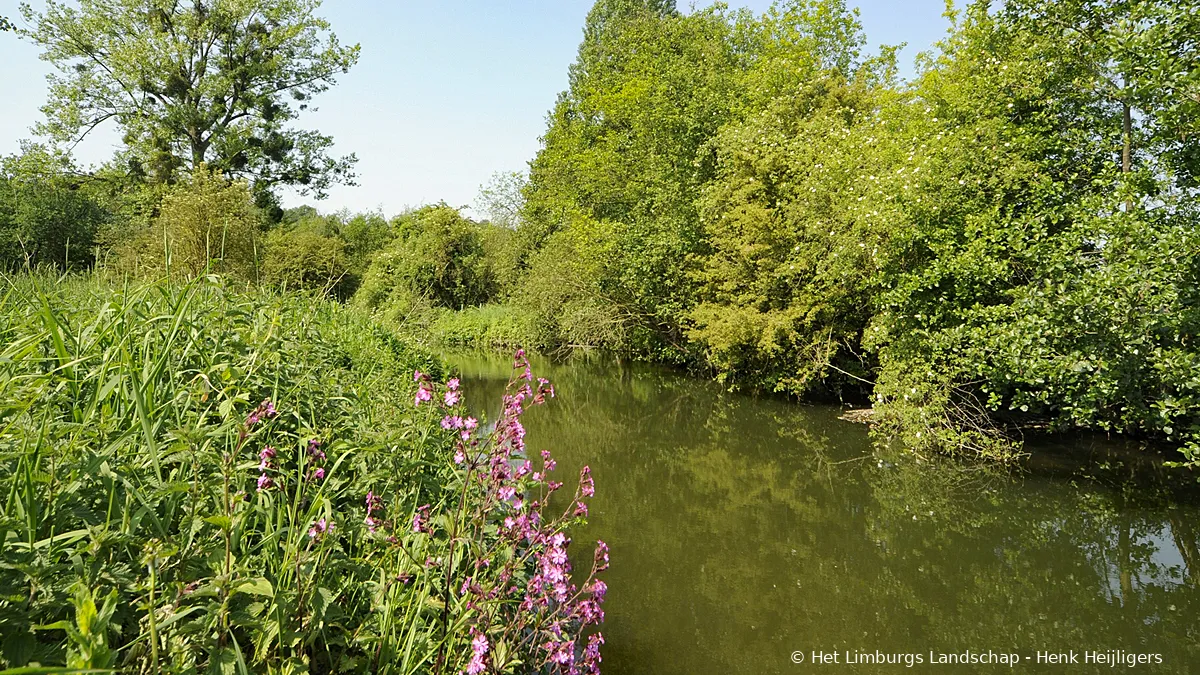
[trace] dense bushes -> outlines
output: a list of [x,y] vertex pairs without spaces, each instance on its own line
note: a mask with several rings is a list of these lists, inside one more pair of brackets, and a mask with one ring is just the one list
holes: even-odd
[[265,244],[265,257],[262,272],[262,280],[268,284],[284,289],[321,291],[343,299],[349,295],[345,290],[351,281],[347,279],[349,271],[344,241],[336,237],[325,236],[313,231],[301,229],[289,230],[281,228],[269,232]]
[[480,227],[459,214],[457,210],[443,204],[425,207],[399,217],[393,224],[396,231],[396,239],[375,256],[355,297],[355,304],[367,310],[378,311],[393,319],[400,319],[429,307],[457,309],[483,304],[495,294],[494,277],[485,255]]
[[453,673],[485,664],[502,672],[521,663],[540,672],[595,671],[600,636],[585,644],[580,631],[601,620],[604,585],[594,577],[608,562],[602,543],[589,576],[572,584],[563,528],[579,519],[593,488],[586,470],[576,494],[576,517],[542,513],[547,501],[516,505],[511,496],[551,494],[549,455],[532,470],[519,433],[522,410],[547,398],[547,383],[516,378],[490,433],[466,414],[456,379],[446,381],[439,361],[347,308],[305,297],[233,293],[206,278],[184,285],[109,285],[99,278],[56,280],[22,277],[0,290],[0,484],[0,667],[118,668],[132,672]]
[[40,146],[26,145],[21,154],[4,158],[0,163],[0,268],[10,269],[48,265],[64,268],[81,268],[92,264],[97,235],[111,217],[104,205],[103,195],[88,189],[88,178],[78,174],[67,159]]
[[1200,12],[1194,3],[1110,3],[1039,0],[969,6],[911,83],[896,81],[893,50],[863,56],[864,36],[854,14],[839,0],[782,2],[760,17],[717,9],[681,14],[669,3],[598,1],[589,17],[583,42],[531,170],[515,239],[525,244],[509,294],[532,314],[540,339],[550,345],[597,344],[655,359],[687,362],[712,369],[729,384],[806,395],[871,396],[879,409],[880,429],[911,446],[1009,456],[1015,447],[1002,432],[1005,425],[1038,421],[1057,429],[1084,427],[1162,438],[1200,452],[1200,353],[1197,349],[1197,165],[1200,59],[1189,45]]
[[132,230],[115,234],[110,262],[114,268],[128,274],[151,277],[165,275],[186,279],[206,274],[224,274],[248,281],[258,281],[262,253],[261,216],[254,206],[249,187],[245,182],[225,180],[220,174],[201,167],[179,183],[165,188],[148,225],[140,226],[130,222]]

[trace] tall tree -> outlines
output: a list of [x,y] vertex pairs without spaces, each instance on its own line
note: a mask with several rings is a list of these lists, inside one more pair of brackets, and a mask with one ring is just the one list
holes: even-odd
[[44,49],[42,56],[60,71],[49,76],[50,94],[38,132],[72,145],[110,119],[122,129],[133,172],[170,183],[181,169],[194,172],[202,165],[249,181],[261,199],[276,185],[289,185],[320,198],[334,182],[352,182],[354,156],[331,158],[332,138],[313,131],[292,128],[289,123],[310,107],[312,98],[333,85],[337,74],[347,72],[357,61],[360,46],[343,46],[330,30],[330,23],[316,15],[320,0],[84,0],[77,7],[50,0],[42,13],[23,3],[21,12],[32,27],[20,34]]

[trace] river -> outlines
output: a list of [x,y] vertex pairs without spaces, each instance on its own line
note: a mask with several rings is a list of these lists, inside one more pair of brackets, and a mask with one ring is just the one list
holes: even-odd
[[[1163,468],[1125,445],[1088,437],[1030,443],[1035,459],[1018,471],[926,458],[873,444],[865,427],[838,419],[840,408],[733,394],[714,384],[657,368],[581,358],[560,364],[534,359],[535,371],[555,383],[558,397],[525,416],[531,450],[552,450],[569,490],[581,466],[590,465],[597,485],[588,525],[572,533],[583,566],[597,537],[611,546],[603,672],[608,675],[907,672],[1200,672],[1200,509],[1194,477]],[[496,357],[458,354],[448,357],[462,375],[468,401],[495,416],[509,363]],[[991,659],[1016,653],[1020,663],[954,664],[952,659]],[[1150,664],[1125,668],[1139,654],[1149,655]],[[1069,666],[1050,663],[1053,654],[1079,662]],[[930,664],[941,655],[953,656],[950,664]]]

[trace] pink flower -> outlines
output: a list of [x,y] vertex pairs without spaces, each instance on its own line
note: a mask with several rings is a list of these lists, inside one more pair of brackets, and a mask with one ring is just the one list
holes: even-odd
[[324,480],[326,473],[324,468],[318,467],[312,474],[312,480],[319,481]]
[[411,528],[414,533],[428,532],[427,522],[426,521],[431,505],[427,504],[418,508],[414,514],[412,520]]
[[447,388],[452,391],[457,390],[460,384],[460,380],[457,378],[451,378],[447,383]]
[[468,430],[473,430],[477,428],[478,424],[476,418],[472,417],[467,417],[464,421],[464,428]]
[[333,525],[324,518],[322,518],[315,522],[308,532],[309,537],[315,539],[333,530]]
[[414,405],[419,406],[424,401],[430,401],[432,397],[430,390],[423,386],[421,386],[414,398]]
[[416,382],[421,381],[425,376],[418,370],[414,370],[413,381]]
[[457,391],[446,391],[443,397],[444,402],[446,406],[454,406],[459,402],[460,396]]
[[264,473],[259,476],[256,482],[257,484],[257,490],[262,491],[268,489],[273,486],[273,480]]
[[472,631],[473,637],[471,645],[472,647],[472,657],[467,667],[466,672],[470,675],[478,675],[486,670],[487,666],[485,658],[490,646],[486,637],[473,628]]

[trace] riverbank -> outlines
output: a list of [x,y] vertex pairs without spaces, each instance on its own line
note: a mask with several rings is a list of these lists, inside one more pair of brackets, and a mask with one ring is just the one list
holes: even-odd
[[[496,475],[478,481],[481,465],[524,453],[514,432],[525,409],[544,399],[543,384],[514,379],[504,410],[482,425],[464,413],[462,394],[441,358],[350,308],[312,296],[278,294],[205,277],[186,283],[120,281],[100,275],[5,277],[0,290],[0,494],[0,667],[122,668],[166,672],[460,672],[474,659],[503,668],[515,659],[535,664],[559,656],[597,659],[560,644],[596,622],[603,593],[591,565],[575,576],[560,565],[556,584],[530,584],[549,557],[566,554],[562,534],[582,520],[540,514],[539,506],[518,507],[497,495],[545,492],[549,474]],[[506,533],[500,526],[521,507],[526,527]],[[535,645],[519,645],[516,634],[543,636]],[[560,586],[571,595],[551,601],[544,596]]]
[[[588,523],[575,534],[582,539],[603,538],[614,556],[606,624],[605,674],[613,675],[795,672],[788,655],[797,650],[961,653],[967,650],[1009,652],[1121,649],[1162,653],[1164,673],[1187,673],[1200,656],[1193,638],[1200,613],[1200,534],[1191,524],[1200,518],[1200,498],[1194,480],[1176,480],[1180,472],[1155,470],[1132,448],[1094,436],[1048,440],[1034,455],[1056,461],[1015,471],[987,463],[918,456],[874,442],[864,427],[840,420],[838,405],[799,405],[784,398],[730,393],[719,384],[656,366],[597,358],[533,359],[535,369],[556,381],[556,405],[531,412],[525,423],[530,447],[553,447],[567,473],[587,463],[598,486]],[[507,360],[492,353],[446,353],[471,400],[488,403],[504,386]],[[1109,670],[1081,664],[1079,673],[1101,673]]]

